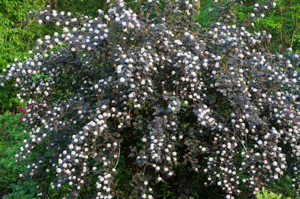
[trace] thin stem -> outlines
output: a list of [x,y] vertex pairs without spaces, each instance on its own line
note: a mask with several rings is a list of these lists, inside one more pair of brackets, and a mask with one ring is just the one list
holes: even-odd
[[292,48],[294,40],[295,35],[297,31],[300,26],[300,24],[297,24],[297,19],[298,19],[296,16],[295,23],[295,27],[293,31],[291,43],[290,47]]
[[114,170],[117,166],[120,158],[120,154],[121,146],[119,148],[118,159],[114,168]]

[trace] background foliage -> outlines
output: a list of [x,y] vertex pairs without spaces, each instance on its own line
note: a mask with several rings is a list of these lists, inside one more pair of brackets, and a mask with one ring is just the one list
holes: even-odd
[[34,190],[37,184],[32,180],[24,182],[18,177],[20,172],[24,172],[26,169],[25,163],[20,164],[16,164],[14,156],[22,145],[22,141],[28,137],[28,134],[24,133],[25,128],[25,124],[21,120],[23,114],[21,113],[14,115],[8,112],[0,116],[0,130],[1,134],[0,141],[0,152],[1,156],[0,161],[0,197],[9,193],[9,192],[13,192],[3,198],[33,198],[36,193]]
[[[47,34],[50,34],[54,31],[51,31],[51,27],[47,27],[40,25],[36,22],[28,19],[28,12],[31,10],[36,11],[41,8],[44,7],[46,2],[43,0],[2,0],[0,3],[0,71],[6,67],[6,65],[13,62],[14,58],[21,58],[29,55],[28,52],[30,48],[34,45],[36,39],[42,37]],[[16,90],[12,87],[5,88],[7,89],[0,88],[0,113],[3,113],[8,110],[15,111],[16,107],[20,105],[19,101],[16,97]]]

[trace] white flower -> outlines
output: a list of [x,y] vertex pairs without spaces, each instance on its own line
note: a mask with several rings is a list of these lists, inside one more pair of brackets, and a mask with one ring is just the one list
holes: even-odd
[[120,80],[121,83],[124,83],[125,82],[125,78],[121,77]]
[[46,40],[50,40],[51,37],[48,35],[46,35],[45,38]]

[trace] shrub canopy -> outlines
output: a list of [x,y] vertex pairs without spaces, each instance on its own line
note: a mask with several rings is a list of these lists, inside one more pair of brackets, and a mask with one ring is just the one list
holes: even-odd
[[[32,52],[33,57],[15,61],[0,77],[1,87],[12,80],[20,90],[19,99],[30,99],[27,103],[27,115],[22,119],[30,128],[30,137],[17,155],[18,160],[25,159],[29,153],[42,153],[35,162],[28,165],[29,171],[24,177],[31,176],[40,177],[46,173],[58,175],[51,187],[59,188],[66,184],[70,187],[67,197],[79,197],[84,186],[93,186],[90,196],[97,198],[112,198],[115,194],[114,180],[118,172],[118,163],[122,152],[123,140],[130,138],[137,140],[129,155],[135,159],[136,168],[132,177],[132,197],[137,198],[157,198],[155,185],[176,177],[176,170],[179,165],[187,165],[194,173],[204,172],[208,175],[206,185],[215,184],[221,187],[227,194],[227,199],[241,194],[241,187],[246,185],[251,195],[286,174],[293,177],[294,186],[298,186],[296,179],[299,160],[299,72],[296,68],[299,64],[299,55],[288,49],[284,54],[268,52],[271,36],[266,31],[248,32],[246,26],[240,27],[236,22],[235,12],[231,10],[232,4],[242,3],[238,0],[227,3],[215,2],[219,14],[218,21],[207,28],[202,28],[191,20],[193,9],[192,3],[188,1],[148,1],[141,4],[141,10],[147,9],[147,14],[135,14],[122,0],[110,3],[108,12],[98,11],[99,16],[95,18],[84,16],[75,19],[71,14],[48,9],[33,15],[42,23],[52,23],[63,27],[63,34],[55,33],[37,41],[38,44]],[[264,2],[261,6],[261,13],[272,8],[272,2]]]

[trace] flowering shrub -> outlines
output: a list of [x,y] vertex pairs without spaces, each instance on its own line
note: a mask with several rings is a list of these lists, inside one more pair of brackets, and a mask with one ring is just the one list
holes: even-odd
[[[32,52],[33,58],[25,58],[8,67],[0,77],[1,87],[15,79],[15,86],[20,88],[19,99],[28,99],[26,114],[23,119],[30,128],[30,137],[16,156],[18,160],[24,159],[41,145],[45,146],[40,153],[44,153],[28,166],[30,171],[20,175],[40,177],[46,173],[58,175],[50,186],[58,189],[65,185],[70,187],[67,197],[79,197],[87,186],[94,186],[88,197],[97,198],[112,198],[115,193],[114,179],[118,173],[118,164],[122,153],[124,139],[132,139],[136,141],[129,155],[135,159],[131,182],[132,186],[131,195],[135,198],[157,198],[156,185],[175,178],[177,168],[181,165],[186,165],[195,173],[204,172],[208,175],[206,185],[214,184],[220,187],[227,193],[226,198],[232,198],[241,194],[241,186],[247,186],[250,196],[284,175],[292,176],[293,186],[298,186],[299,141],[299,72],[296,68],[299,64],[299,55],[290,49],[283,54],[271,54],[268,49],[272,36],[265,31],[250,33],[245,23],[241,28],[236,22],[235,12],[231,10],[233,4],[242,3],[237,1],[214,3],[219,12],[218,21],[209,28],[202,28],[191,20],[193,9],[192,3],[188,1],[148,1],[141,4],[141,14],[134,13],[123,1],[111,2],[107,12],[100,10],[97,19],[86,16],[75,18],[69,13],[45,10],[35,15],[39,23],[52,23],[63,27],[63,33],[37,40],[38,44]],[[255,11],[263,13],[272,6],[272,2],[264,1],[262,5],[255,5]],[[148,14],[142,12],[146,8]]]

